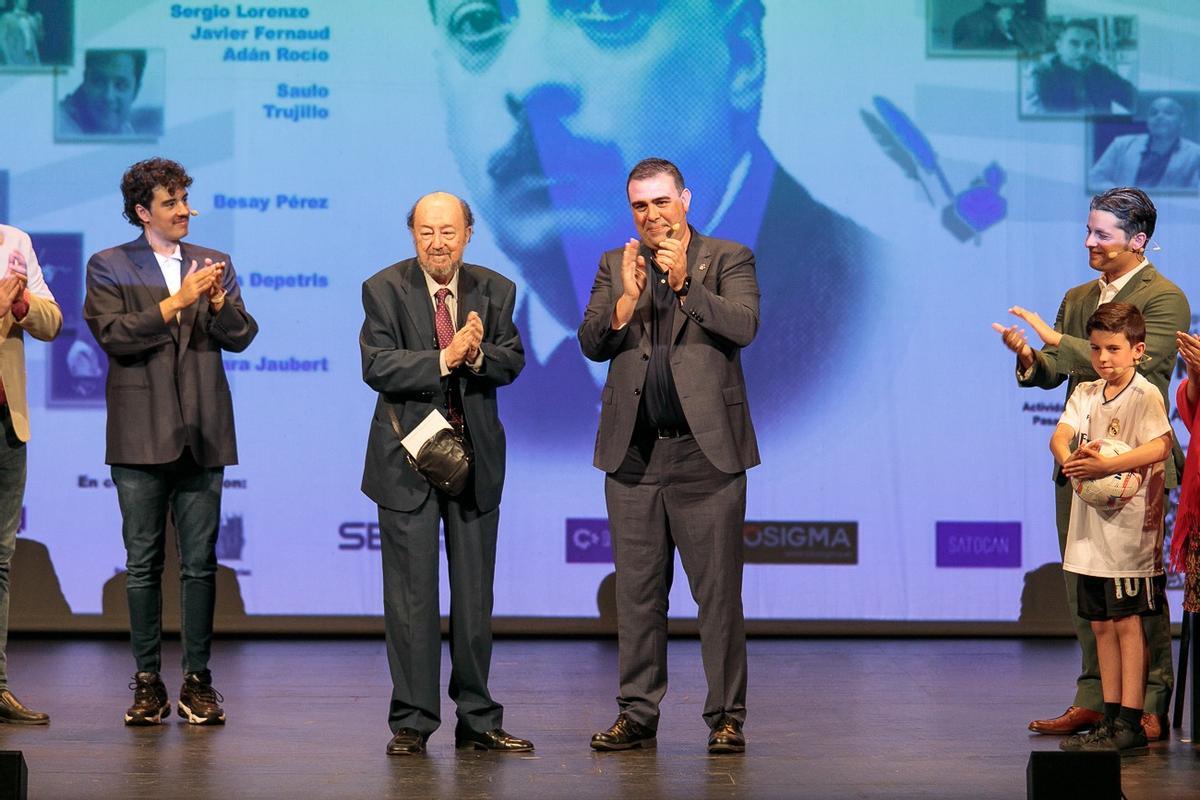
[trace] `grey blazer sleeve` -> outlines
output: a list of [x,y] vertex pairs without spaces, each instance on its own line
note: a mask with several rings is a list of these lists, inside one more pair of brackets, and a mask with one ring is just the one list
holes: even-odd
[[157,304],[140,311],[128,311],[121,288],[118,268],[97,253],[89,260],[86,271],[86,292],[83,312],[86,323],[102,349],[111,356],[129,356],[151,351],[172,341],[172,336]]
[[222,283],[226,294],[225,301],[220,311],[214,314],[210,313],[207,319],[207,333],[222,349],[232,352],[242,352],[250,345],[258,331],[257,323],[245,309],[236,275],[231,260],[227,258]]
[[441,391],[439,350],[408,350],[405,343],[397,340],[395,332],[401,328],[393,319],[394,314],[403,313],[401,309],[377,296],[374,286],[369,281],[363,283],[362,300],[365,315],[359,338],[363,380],[375,391],[414,399]]
[[576,333],[584,356],[590,360],[598,362],[610,361],[619,351],[629,328],[629,324],[618,330],[612,329],[611,324],[616,303],[611,299],[622,287],[619,258],[614,265],[605,253],[601,258],[582,323]]
[[513,320],[516,290],[515,285],[509,282],[503,295],[498,298],[489,298],[489,302],[495,299],[500,311],[489,316],[495,323],[490,332],[485,331],[485,338],[480,347],[485,357],[480,371],[462,370],[468,381],[468,385],[479,384],[494,386],[504,386],[512,383],[523,369],[525,362],[523,346],[517,329]]
[[724,265],[717,278],[718,284],[714,293],[701,281],[692,281],[682,306],[684,313],[709,333],[722,338],[739,347],[745,347],[753,341],[759,326],[759,291],[755,271],[755,257],[748,248],[743,247],[731,257],[731,263]]

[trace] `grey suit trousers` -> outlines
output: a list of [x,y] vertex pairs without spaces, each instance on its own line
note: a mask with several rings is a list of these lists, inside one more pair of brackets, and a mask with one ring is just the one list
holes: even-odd
[[744,722],[747,678],[746,652],[742,598],[743,544],[742,533],[746,501],[746,473],[725,474],[712,466],[690,434],[668,439],[640,438],[636,435],[619,470],[605,476],[606,499],[616,568],[616,593],[619,645],[620,711],[641,724],[656,730],[660,703],[667,689],[667,614],[676,546],[698,607],[702,659],[709,688],[702,715],[711,728],[725,715]]
[[[450,584],[450,651],[452,667],[448,693],[457,706],[457,731],[467,730],[482,733],[502,726],[502,706],[492,699],[488,687],[492,643],[491,622],[499,508],[480,513],[471,501],[448,497],[432,490],[422,505],[410,512],[400,512],[379,506],[386,643],[393,688],[388,722],[393,733],[404,727],[413,728],[426,737],[440,726],[440,683],[441,649],[439,595],[439,520],[445,525],[445,546]],[[461,497],[470,498],[470,488]]]

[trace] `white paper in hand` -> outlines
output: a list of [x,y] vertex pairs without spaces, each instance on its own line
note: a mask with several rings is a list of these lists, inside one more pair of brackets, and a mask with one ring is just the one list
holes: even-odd
[[438,431],[451,428],[450,424],[438,410],[434,409],[401,440],[401,444],[412,457],[416,458],[422,446]]

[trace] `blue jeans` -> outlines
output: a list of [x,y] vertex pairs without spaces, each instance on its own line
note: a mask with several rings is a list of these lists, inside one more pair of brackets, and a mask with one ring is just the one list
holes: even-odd
[[219,528],[223,467],[207,468],[197,465],[188,450],[174,463],[162,465],[113,465],[110,472],[116,486],[123,519],[123,534],[127,557],[127,591],[133,652],[138,672],[160,672],[162,598],[161,583],[165,554],[165,522],[170,509],[176,530],[181,572],[181,631],[184,674],[207,671],[211,648],[217,564],[215,549]]
[[6,648],[8,635],[9,599],[9,571],[16,544],[16,534],[20,523],[26,477],[26,444],[20,441],[13,430],[8,405],[0,405],[0,488],[0,690],[7,689],[7,673]]

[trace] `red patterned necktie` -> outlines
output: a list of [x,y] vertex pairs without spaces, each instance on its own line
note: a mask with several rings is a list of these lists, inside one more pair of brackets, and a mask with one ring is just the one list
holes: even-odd
[[[455,331],[445,299],[450,295],[450,290],[444,287],[437,290],[435,294],[436,305],[435,314],[435,326],[439,349],[445,349],[453,340]],[[461,400],[456,382],[452,376],[449,390],[447,394],[447,403],[450,422],[457,426],[461,426],[463,421],[461,406]]]

